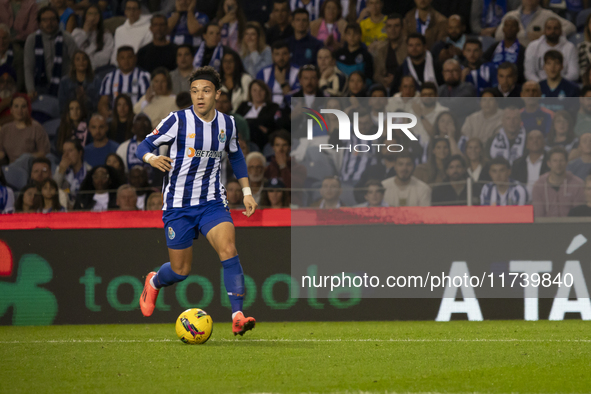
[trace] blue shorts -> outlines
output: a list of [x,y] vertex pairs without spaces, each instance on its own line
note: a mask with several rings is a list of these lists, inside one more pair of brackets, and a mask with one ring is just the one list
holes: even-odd
[[211,229],[222,222],[228,222],[233,223],[229,210],[222,201],[211,201],[195,206],[183,208],[173,208],[163,211],[163,220],[168,249],[185,249],[193,245],[193,240],[198,238],[200,231],[205,237]]

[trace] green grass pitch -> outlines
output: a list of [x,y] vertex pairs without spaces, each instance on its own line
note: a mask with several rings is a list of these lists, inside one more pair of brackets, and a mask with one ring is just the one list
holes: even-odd
[[523,393],[582,393],[591,391],[591,332],[588,321],[569,320],[560,322],[487,321],[483,322],[392,322],[260,323],[243,337],[233,337],[229,323],[215,323],[212,338],[204,345],[185,345],[176,338],[173,324],[24,327],[0,327],[0,393],[34,392],[169,393],[293,393],[327,392],[348,393],[370,392]]

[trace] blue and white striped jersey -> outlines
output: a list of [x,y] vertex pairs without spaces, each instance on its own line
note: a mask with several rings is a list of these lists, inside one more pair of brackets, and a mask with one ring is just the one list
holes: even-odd
[[123,93],[129,95],[134,105],[146,92],[150,84],[150,74],[137,67],[128,75],[124,75],[119,69],[117,69],[107,74],[103,79],[99,94],[101,96],[111,96],[113,105],[118,95]]
[[520,205],[525,205],[529,199],[528,193],[525,187],[521,184],[517,183],[511,184],[503,195],[500,194],[495,183],[491,182],[483,186],[480,197],[480,205],[495,206]]
[[[168,175],[168,181],[163,190],[163,210],[174,208],[184,208],[198,205],[210,201],[224,201],[226,197],[225,189],[220,180],[220,164],[225,150],[231,158],[238,156],[244,161],[238,142],[235,124],[233,117],[216,111],[214,119],[210,122],[204,122],[194,113],[192,105],[190,108],[170,113],[143,142],[153,148],[163,145],[169,145],[169,156],[173,160],[172,167]],[[138,155],[144,154],[142,150]]]

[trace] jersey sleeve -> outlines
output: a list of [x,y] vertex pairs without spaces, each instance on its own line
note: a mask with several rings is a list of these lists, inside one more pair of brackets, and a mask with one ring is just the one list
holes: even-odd
[[226,150],[234,173],[237,179],[248,177],[247,169],[245,159],[239,144],[238,140],[237,131],[234,118],[230,115],[229,117],[231,121],[232,128],[229,142],[226,146]]
[[160,146],[165,145],[170,145],[175,141],[178,131],[178,119],[175,113],[173,112],[160,122],[160,123],[138,146],[136,153],[136,155],[141,161],[145,154],[153,151]]

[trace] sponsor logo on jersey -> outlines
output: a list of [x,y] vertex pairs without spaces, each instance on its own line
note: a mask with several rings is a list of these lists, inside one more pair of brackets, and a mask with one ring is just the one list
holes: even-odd
[[189,147],[186,149],[186,153],[187,157],[191,158],[195,157],[208,158],[221,158],[223,153],[222,151],[217,151],[197,150],[193,148]]
[[158,135],[159,131],[157,129],[153,129],[155,130],[151,133],[154,135]]
[[195,138],[195,133],[190,133],[188,136],[188,138],[193,139],[191,138]]

